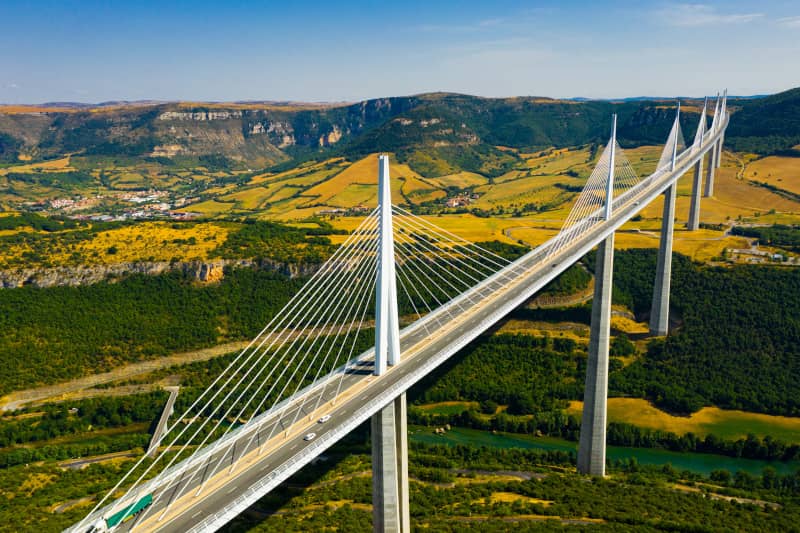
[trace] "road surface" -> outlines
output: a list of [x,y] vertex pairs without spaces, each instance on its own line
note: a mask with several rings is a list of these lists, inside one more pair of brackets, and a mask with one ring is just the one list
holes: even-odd
[[[232,433],[236,443],[234,447],[213,447],[196,456],[165,483],[140,493],[136,498],[153,493],[154,503],[130,521],[121,525],[116,531],[158,531],[180,532],[213,529],[304,465],[341,437],[342,428],[354,427],[388,403],[387,394],[397,395],[530,297],[632,217],[693,166],[703,152],[681,156],[674,172],[647,178],[631,195],[616,200],[612,219],[596,225],[550,256],[542,247],[514,262],[512,274],[498,274],[457,298],[460,304],[448,304],[401,331],[402,361],[381,376],[372,376],[372,359],[369,353],[362,355],[359,365],[346,372],[336,404],[331,403],[336,394],[336,384],[316,387],[285,407],[281,413],[251,426],[242,426]],[[718,132],[703,144],[704,151],[719,138]],[[302,399],[309,408],[300,411],[296,422],[288,427],[298,414]],[[331,417],[324,425],[316,422],[325,413]],[[302,437],[311,432],[316,432],[316,439],[307,441]],[[321,407],[314,412],[309,412],[318,401]],[[269,479],[275,482],[267,487],[264,481]]]

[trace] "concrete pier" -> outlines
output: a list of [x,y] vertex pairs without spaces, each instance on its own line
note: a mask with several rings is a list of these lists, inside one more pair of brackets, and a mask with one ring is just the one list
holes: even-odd
[[677,191],[677,181],[664,192],[664,204],[660,242],[657,263],[652,305],[649,328],[651,335],[662,336],[668,334],[671,268],[674,228],[675,206]]
[[703,158],[700,158],[695,165],[692,192],[689,215],[687,226],[687,230],[694,231],[699,229],[700,211],[702,180]]
[[704,197],[709,197],[713,196],[714,190],[714,185],[715,169],[719,166],[718,157],[718,152],[721,146],[722,145],[716,144],[712,146],[709,152],[707,169],[707,173],[705,185]]
[[[578,472],[598,476],[605,476],[607,401],[610,328],[614,248],[614,234],[613,232],[598,246],[595,273],[595,284],[591,318],[591,326],[588,352],[587,369],[577,465]],[[615,169],[615,156],[617,116],[613,114],[612,131],[610,142],[609,168],[606,186],[604,218],[609,221],[612,216]]]
[[405,533],[410,531],[409,491],[408,480],[408,455],[406,409],[406,396],[403,394],[371,418],[372,439],[373,499],[373,531],[381,532]]
[[[402,394],[374,415],[371,421],[373,491],[373,531],[378,532],[405,533],[410,531],[408,472],[407,420],[406,395]],[[380,248],[379,253],[379,267],[376,283],[376,318],[374,374],[380,376],[387,372],[389,367],[400,363],[400,357],[398,307],[392,226],[391,193],[389,181],[389,156],[380,155],[379,162]]]
[[611,305],[613,268],[614,233],[598,246],[595,274],[595,285],[591,319],[591,328],[588,352],[587,370],[577,466],[578,472],[595,476],[605,476],[607,402]]

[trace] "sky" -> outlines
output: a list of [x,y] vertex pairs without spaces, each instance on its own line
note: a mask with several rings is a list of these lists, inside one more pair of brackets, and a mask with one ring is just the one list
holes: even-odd
[[728,1],[703,3],[563,0],[550,2],[498,0],[295,1],[138,1],[0,0],[0,103],[91,102],[144,99],[210,101],[270,100],[337,102],[444,90],[484,96],[532,96],[604,98],[638,96],[702,96],[726,88],[734,95],[766,94],[800,86],[800,1]]

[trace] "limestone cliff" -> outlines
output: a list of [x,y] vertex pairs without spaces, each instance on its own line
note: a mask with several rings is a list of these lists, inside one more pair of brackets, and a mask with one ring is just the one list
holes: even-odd
[[319,265],[302,265],[264,260],[255,261],[247,259],[237,260],[228,260],[222,259],[208,262],[195,261],[189,262],[127,262],[105,265],[84,265],[47,268],[19,268],[0,271],[0,288],[16,288],[27,286],[42,288],[58,286],[72,286],[87,285],[109,280],[110,281],[132,274],[157,275],[172,271],[181,272],[203,283],[212,283],[222,281],[226,267],[237,268],[255,268],[276,271],[293,278],[312,275],[317,269]]

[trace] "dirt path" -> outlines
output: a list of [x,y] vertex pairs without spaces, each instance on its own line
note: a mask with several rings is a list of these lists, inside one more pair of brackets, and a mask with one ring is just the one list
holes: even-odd
[[746,169],[746,164],[743,158],[739,156],[733,152],[728,152],[728,154],[740,167],[736,174],[737,179],[744,179],[744,173]]
[[80,505],[86,505],[94,500],[93,495],[67,501],[58,505],[53,508],[52,512],[57,514],[61,514],[74,507]]
[[124,458],[124,459],[137,457],[141,455],[138,451],[122,451],[85,458],[80,458],[59,463],[59,467],[66,469],[80,470],[87,467],[91,464],[112,461],[118,459]]
[[[0,412],[6,412],[43,403],[102,396],[115,396],[141,393],[162,388],[163,385],[175,385],[176,383],[158,383],[131,385],[97,389],[95,387],[117,381],[126,380],[165,368],[209,360],[229,353],[242,351],[251,341],[235,341],[207,348],[168,355],[160,358],[125,365],[107,372],[86,376],[60,383],[13,392],[0,398]],[[317,334],[332,333],[338,330],[338,324],[303,332]],[[416,316],[401,316],[401,326],[415,320]],[[374,327],[373,321],[364,321],[363,327],[367,328]],[[287,335],[288,339],[295,337],[296,333]]]
[[[119,380],[128,379],[171,366],[188,364],[193,362],[204,361],[229,353],[242,350],[250,341],[237,341],[195,351],[172,354],[161,358],[125,365],[108,372],[86,376],[62,383],[13,392],[0,399],[0,411],[9,411],[45,401],[55,401],[77,397],[77,393],[104,384]],[[104,389],[82,393],[80,397],[142,392],[147,389],[147,386],[125,386],[123,392]]]

